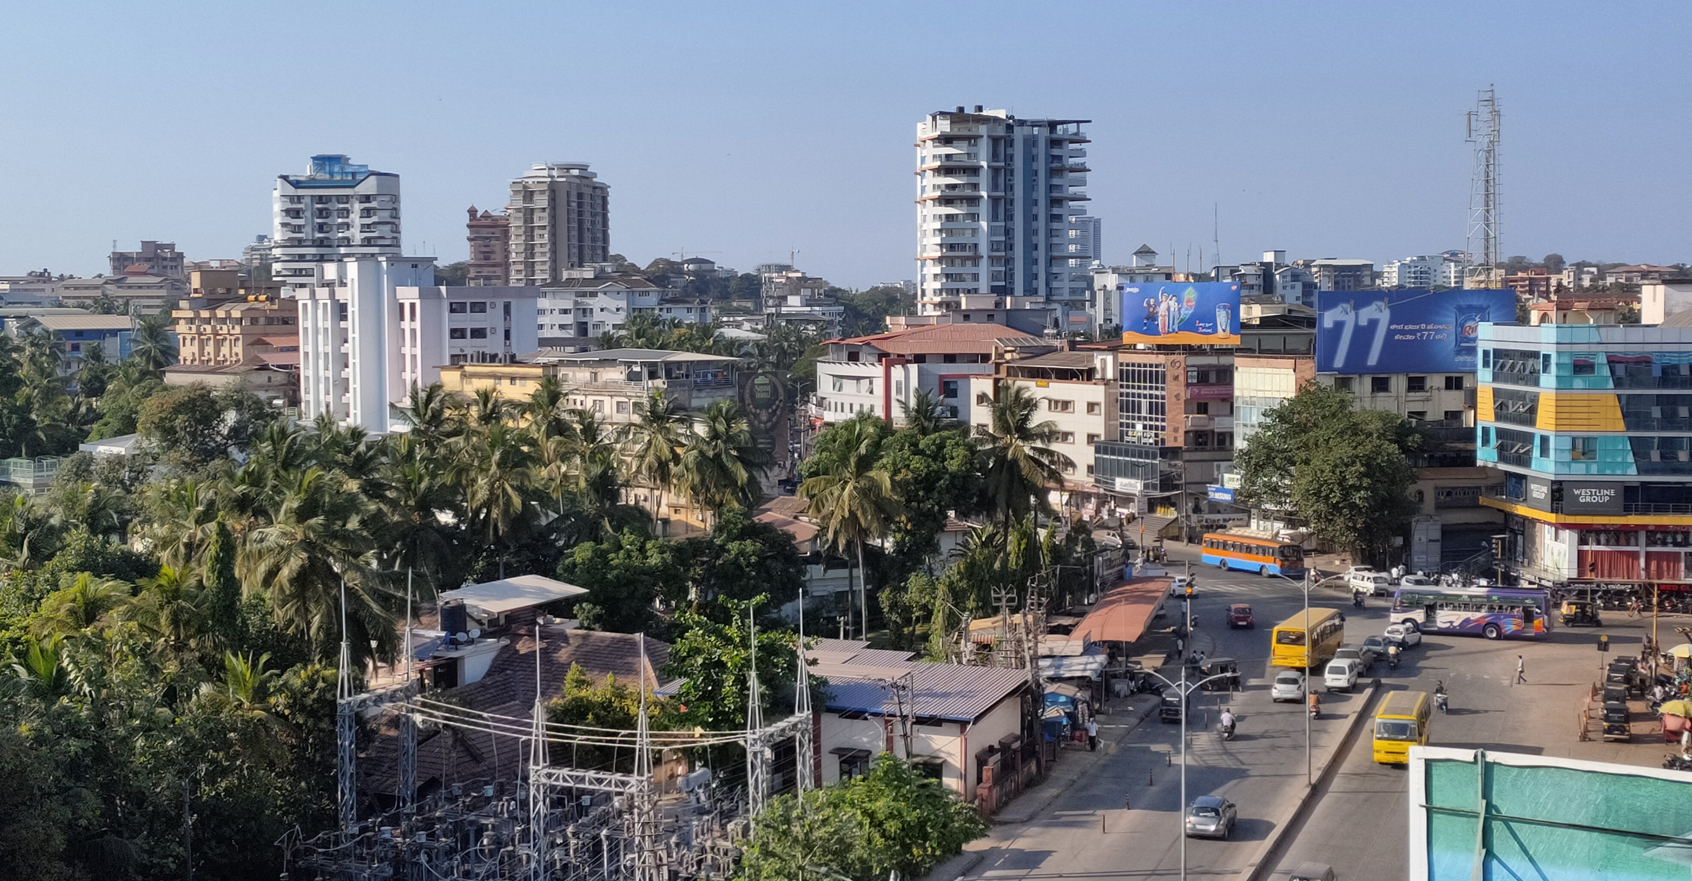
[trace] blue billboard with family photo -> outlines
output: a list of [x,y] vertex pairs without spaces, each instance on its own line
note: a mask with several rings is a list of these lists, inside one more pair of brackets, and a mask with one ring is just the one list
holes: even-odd
[[1477,344],[1479,324],[1486,322],[1505,324],[1516,322],[1516,294],[1509,290],[1435,290],[1410,289],[1370,291],[1317,291],[1316,372],[1343,374],[1452,373],[1475,372],[1478,361]]
[[1215,345],[1238,345],[1240,341],[1239,329],[1240,287],[1237,283],[1124,283],[1117,286],[1120,302],[1124,343]]

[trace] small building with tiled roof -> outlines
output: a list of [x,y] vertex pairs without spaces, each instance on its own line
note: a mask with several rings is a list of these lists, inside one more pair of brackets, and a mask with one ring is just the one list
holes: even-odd
[[875,334],[827,341],[827,355],[817,361],[817,389],[812,418],[820,424],[843,422],[862,412],[872,413],[896,425],[904,422],[904,412],[919,391],[927,391],[950,419],[968,422],[971,417],[970,377],[992,373],[992,361],[1010,351],[1026,355],[1042,354],[1059,348],[1059,343],[999,324],[966,322],[922,325]]

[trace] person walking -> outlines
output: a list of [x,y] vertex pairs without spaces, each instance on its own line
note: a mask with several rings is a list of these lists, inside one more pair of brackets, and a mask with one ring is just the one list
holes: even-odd
[[1095,717],[1090,717],[1086,723],[1086,729],[1090,751],[1096,751],[1098,747],[1098,724]]
[[1516,672],[1512,686],[1516,684],[1526,684],[1525,673],[1525,662],[1522,655],[1519,654],[1517,659]]

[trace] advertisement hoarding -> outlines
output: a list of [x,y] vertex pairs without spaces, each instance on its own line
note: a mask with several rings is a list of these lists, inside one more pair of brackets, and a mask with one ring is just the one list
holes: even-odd
[[1236,496],[1235,490],[1229,487],[1218,485],[1208,485],[1207,490],[1207,496],[1209,500],[1231,504],[1235,502]]
[[1606,879],[1613,881],[1685,881],[1692,863],[1692,773],[1637,766],[1491,751],[1415,746],[1410,751],[1410,880],[1415,881],[1470,881],[1475,878]]
[[1239,329],[1240,291],[1237,283],[1122,283],[1117,286],[1120,301],[1124,344],[1147,343],[1207,345],[1238,345],[1240,341]]
[[1478,362],[1477,341],[1481,322],[1515,323],[1516,295],[1510,290],[1459,290],[1433,291],[1412,289],[1375,291],[1317,291],[1316,372],[1353,375],[1403,373],[1474,373]]

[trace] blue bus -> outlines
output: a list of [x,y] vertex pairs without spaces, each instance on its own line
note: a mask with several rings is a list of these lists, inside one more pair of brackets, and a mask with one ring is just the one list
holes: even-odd
[[1509,637],[1533,638],[1545,636],[1549,631],[1550,598],[1547,591],[1540,590],[1486,586],[1464,587],[1446,587],[1435,585],[1404,586],[1395,593],[1390,620],[1430,633],[1479,635],[1489,639]]
[[1301,579],[1305,577],[1304,553],[1302,547],[1296,543],[1282,541],[1269,537],[1227,532],[1205,534],[1202,539],[1201,562],[1221,568],[1257,572],[1264,575],[1278,575],[1293,579]]

